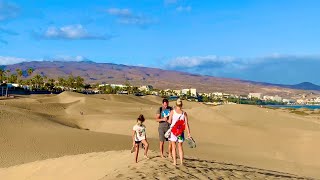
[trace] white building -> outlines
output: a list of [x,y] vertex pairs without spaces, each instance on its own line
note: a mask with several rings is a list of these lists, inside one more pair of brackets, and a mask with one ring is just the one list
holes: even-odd
[[126,85],[118,84],[100,84],[99,87],[108,86],[109,85],[113,88],[117,87],[122,88],[127,88],[127,86]]
[[249,93],[248,98],[255,98],[262,99],[262,93]]
[[192,88],[188,89],[183,89],[181,90],[181,94],[186,95],[190,92],[190,95],[194,97],[198,96],[197,95],[197,90],[195,88]]
[[141,91],[152,91],[153,90],[153,86],[149,85],[144,85],[146,86],[142,86],[138,89]]
[[277,95],[275,96],[274,96],[273,100],[278,102],[282,102],[282,97],[281,97]]

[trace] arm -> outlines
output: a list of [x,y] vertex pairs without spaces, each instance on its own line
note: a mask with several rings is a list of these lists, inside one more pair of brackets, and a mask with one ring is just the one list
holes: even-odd
[[169,116],[168,123],[171,124],[172,122],[173,111],[171,111]]
[[188,120],[188,116],[186,112],[185,113],[185,122],[186,128],[188,135],[189,139],[191,136],[191,134]]
[[157,122],[168,121],[168,119],[164,117],[165,118],[161,118],[161,115],[160,114],[156,114],[156,120]]
[[132,137],[133,143],[133,147],[135,144],[135,135],[136,131],[134,130],[133,129]]

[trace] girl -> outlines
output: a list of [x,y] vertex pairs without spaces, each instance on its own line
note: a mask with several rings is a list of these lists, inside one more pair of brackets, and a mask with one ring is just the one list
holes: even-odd
[[144,147],[144,157],[147,159],[149,159],[147,155],[148,149],[148,144],[146,136],[146,128],[143,124],[143,123],[145,120],[144,116],[141,113],[137,119],[137,123],[133,128],[133,133],[132,137],[133,141],[133,147],[135,150],[135,161],[137,164],[138,160],[139,149],[139,145],[142,141],[142,143]]
[[[191,138],[190,130],[188,122],[188,118],[187,113],[182,110],[183,103],[182,102],[179,98],[176,102],[176,106],[173,111],[170,112],[169,121],[170,125],[174,127],[174,126],[178,120],[183,120],[185,125],[185,129],[186,129],[188,134],[188,138]],[[182,132],[182,134],[178,136],[176,136],[171,132],[169,140],[172,144],[173,166],[174,165],[176,165],[176,142],[178,142],[178,148],[179,152],[180,160],[181,165],[183,165],[183,158],[184,154],[183,149],[184,136],[184,132]]]

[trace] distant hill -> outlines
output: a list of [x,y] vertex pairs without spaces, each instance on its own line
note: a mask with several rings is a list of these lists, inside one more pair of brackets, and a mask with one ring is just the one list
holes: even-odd
[[164,89],[168,88],[172,89],[191,88],[191,87],[196,88],[200,92],[225,92],[237,94],[247,94],[251,92],[259,92],[270,95],[278,94],[284,96],[289,96],[303,92],[303,90],[320,90],[319,86],[309,83],[303,83],[291,86],[289,85],[283,85],[254,82],[228,78],[220,78],[209,76],[202,76],[183,72],[171,71],[153,68],[123,65],[108,63],[97,63],[90,61],[75,62],[55,61],[40,61],[35,62],[25,62],[13,65],[1,66],[5,69],[10,69],[12,73],[18,68],[25,70],[24,75],[27,75],[26,70],[31,67],[35,70],[33,74],[41,74],[51,78],[66,77],[71,75],[84,77],[86,83],[124,83],[128,81],[132,84],[137,86],[149,84],[154,86],[155,88]]
[[299,84],[288,86],[291,88],[296,89],[311,90],[315,90],[320,91],[320,86],[314,84],[309,82],[304,82]]

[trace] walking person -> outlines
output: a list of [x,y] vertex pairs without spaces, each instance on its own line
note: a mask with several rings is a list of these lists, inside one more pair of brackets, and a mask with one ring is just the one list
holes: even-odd
[[184,131],[186,128],[188,138],[191,138],[191,135],[188,120],[188,116],[186,112],[182,110],[182,106],[183,106],[182,100],[178,99],[176,102],[176,106],[174,110],[171,111],[169,118],[169,124],[170,122],[172,128],[171,133],[169,139],[172,145],[173,165],[177,165],[176,158],[176,147],[178,143],[178,148],[180,160],[180,164],[183,165],[184,152],[183,151],[183,143],[185,139],[184,135]]
[[[170,112],[172,111],[172,107],[169,106],[169,102],[168,99],[163,99],[162,104],[163,105],[159,108],[158,109],[156,113],[156,121],[160,123],[159,124],[158,130],[160,143],[159,144],[160,151],[160,155],[163,159],[165,157],[164,154],[164,142],[169,140],[163,136],[170,127],[170,124],[168,123],[169,119]],[[169,141],[168,146],[168,150],[169,158],[173,158],[172,157],[171,151],[172,152],[171,144]]]

